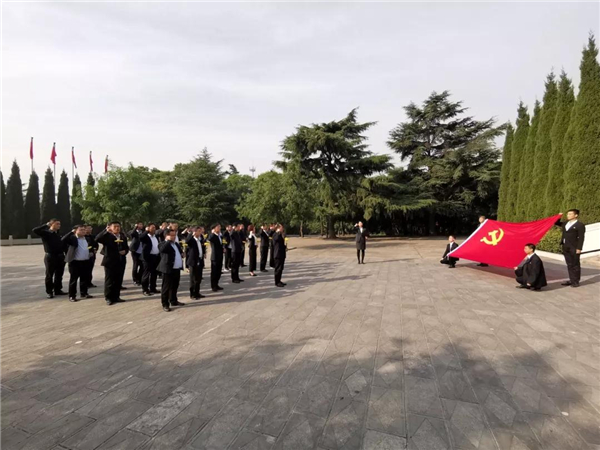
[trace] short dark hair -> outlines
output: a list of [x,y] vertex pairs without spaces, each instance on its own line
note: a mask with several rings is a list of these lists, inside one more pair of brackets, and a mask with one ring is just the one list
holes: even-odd
[[81,228],[86,226],[81,224],[75,224],[77,225],[73,225],[72,229],[76,229]]
[[117,225],[121,226],[120,225],[122,224],[118,221],[112,221],[108,223],[108,226]]
[[236,227],[241,224],[239,222],[235,222],[232,224],[235,228]]
[[568,212],[573,212],[577,215],[581,214],[579,213],[581,212],[577,209],[569,209]]
[[53,224],[55,222],[60,222],[60,220],[56,218],[51,218],[48,222],[48,223]]
[[173,233],[171,232],[177,233],[177,230],[171,228],[167,228],[166,231],[167,234]]
[[527,243],[525,246],[533,250],[534,252],[536,249],[536,245],[532,243]]
[[216,223],[211,226],[211,230],[217,227],[218,226],[220,226],[220,223]]
[[154,226],[156,227],[156,224],[152,222],[150,222],[146,225],[147,227]]
[[457,238],[454,236],[456,235],[451,234],[447,237]]

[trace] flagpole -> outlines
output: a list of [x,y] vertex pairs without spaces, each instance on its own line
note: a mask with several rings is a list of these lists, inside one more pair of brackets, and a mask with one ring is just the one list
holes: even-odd
[[31,137],[30,150],[31,169],[32,174],[34,170],[33,165],[33,137]]
[[72,177],[71,179],[73,183],[74,177],[74,147],[72,147]]
[[[56,167],[55,160],[54,158],[53,165],[53,174],[55,186],[57,185],[56,182]],[[55,143],[53,143],[53,150],[55,150]]]

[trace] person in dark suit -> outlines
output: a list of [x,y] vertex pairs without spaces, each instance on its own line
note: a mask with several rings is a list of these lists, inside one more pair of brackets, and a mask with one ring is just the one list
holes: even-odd
[[275,265],[274,275],[275,281],[275,285],[278,287],[283,287],[287,285],[281,281],[286,255],[285,232],[284,226],[281,224],[279,224],[276,231],[273,236],[272,243],[273,241],[273,254]]
[[247,241],[247,233],[245,229],[245,227],[243,223],[241,223],[239,232],[242,243],[242,248],[240,260],[240,267],[245,267],[244,261],[245,257]]
[[217,224],[212,227],[210,236],[208,238],[211,248],[211,287],[214,292],[216,292],[224,289],[218,285],[222,274],[223,258],[223,243],[221,235],[221,228],[220,224]]
[[[487,219],[485,215],[481,215],[478,220],[480,225],[484,223]],[[478,263],[477,266],[482,267],[488,267],[488,264],[484,263]]]
[[128,252],[127,239],[121,231],[121,227],[120,222],[115,221],[109,223],[105,230],[101,231],[96,237],[96,241],[104,246],[101,252],[103,256],[102,264],[105,272],[105,279],[104,294],[107,305],[126,301],[120,298],[120,294],[126,262],[126,255]]
[[186,266],[190,276],[190,299],[200,299],[206,296],[200,294],[200,288],[202,277],[202,273],[204,266],[204,254],[205,250],[203,234],[204,228],[199,226],[197,227],[192,227],[186,240],[187,245],[186,258]]
[[356,235],[355,238],[357,253],[358,264],[364,264],[364,259],[366,246],[366,242],[369,236],[369,232],[364,228],[363,224],[360,220],[355,226]]
[[230,232],[231,260],[231,276],[232,282],[238,284],[244,281],[240,279],[239,272],[241,261],[242,249],[243,245],[242,240],[240,233],[241,229],[241,224],[235,222],[233,230]]
[[260,240],[260,272],[269,272],[266,268],[268,257],[270,242],[269,235],[267,231],[267,225],[263,224],[261,227],[260,236],[259,234]]
[[171,306],[184,306],[185,304],[178,301],[177,297],[177,293],[180,281],[181,271],[183,268],[183,259],[181,246],[175,240],[178,231],[174,229],[167,229],[164,233],[165,240],[159,244],[160,260],[159,265],[159,269],[163,275],[162,279],[161,294],[161,302],[164,311],[171,311]]
[[159,240],[156,236],[156,225],[153,223],[149,223],[146,227],[145,231],[140,235],[140,241],[142,245],[142,250],[141,257],[143,268],[141,283],[144,296],[149,296],[158,293],[157,286],[157,282],[158,272],[157,268],[160,260],[159,244]]
[[65,266],[64,245],[61,239],[59,232],[61,225],[59,219],[52,219],[47,223],[32,229],[33,233],[41,237],[43,243],[45,254],[44,259],[45,269],[45,286],[48,299],[52,298],[56,295],[67,295],[62,290],[62,280]]
[[256,276],[255,272],[257,267],[257,247],[256,240],[257,238],[255,234],[255,229],[254,225],[248,225],[248,233],[247,240],[248,244],[249,260],[249,272],[250,276]]
[[456,263],[460,260],[457,258],[449,257],[448,254],[452,251],[459,247],[455,241],[455,237],[451,234],[448,239],[448,243],[440,263],[446,264],[451,268],[455,268]]
[[140,286],[143,273],[142,256],[141,258],[142,250],[142,245],[140,241],[140,237],[144,230],[144,226],[142,222],[138,222],[135,226],[130,235],[130,239],[131,239],[129,248],[132,259],[133,266],[132,269],[132,279],[135,285]]
[[156,230],[155,235],[156,237],[159,241],[159,243],[164,241],[165,240],[164,235],[166,229],[168,228],[169,224],[168,222],[162,222],[159,228]]
[[69,301],[73,302],[77,302],[77,283],[79,280],[81,298],[93,298],[88,294],[87,275],[86,275],[89,265],[90,250],[88,247],[88,242],[85,236],[86,231],[86,227],[82,225],[76,225],[71,232],[63,236],[62,240],[67,249],[66,259],[69,269],[70,276],[69,285]]
[[93,272],[95,264],[96,258],[96,254],[99,246],[92,235],[93,230],[92,226],[86,225],[86,238],[90,252],[86,273],[86,281],[88,288],[93,288],[98,287],[93,284]]
[[274,249],[274,247],[273,238],[277,230],[276,229],[276,224],[270,224],[268,232],[269,240],[270,253],[269,260],[269,264],[271,268],[275,268]]
[[581,272],[580,257],[583,247],[585,236],[585,225],[578,220],[579,213],[579,209],[570,209],[567,213],[568,222],[561,222],[560,219],[554,224],[562,229],[561,245],[564,257],[567,265],[569,280],[563,283],[564,286],[578,287],[580,282]]
[[232,260],[231,241],[232,225],[226,225],[226,228],[222,235],[222,242],[225,249],[224,270],[227,271],[231,271]]
[[531,243],[525,244],[524,251],[526,256],[519,266],[514,268],[515,269],[516,281],[519,283],[517,288],[531,289],[537,291],[541,290],[541,288],[547,286],[547,282],[544,269],[543,262],[535,252],[536,246]]

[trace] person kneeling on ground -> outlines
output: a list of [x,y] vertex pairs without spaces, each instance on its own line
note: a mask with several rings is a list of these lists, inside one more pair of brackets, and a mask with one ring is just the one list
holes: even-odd
[[535,252],[536,246],[531,243],[527,243],[524,248],[526,255],[525,259],[521,262],[519,266],[515,268],[516,280],[519,284],[516,288],[527,289],[532,289],[538,292],[543,287],[547,286],[547,284],[543,262]]
[[449,243],[447,245],[442,259],[439,263],[449,265],[449,268],[455,268],[456,262],[460,260],[457,258],[449,257],[448,254],[452,251],[459,247],[455,241],[455,237],[451,234],[448,238]]

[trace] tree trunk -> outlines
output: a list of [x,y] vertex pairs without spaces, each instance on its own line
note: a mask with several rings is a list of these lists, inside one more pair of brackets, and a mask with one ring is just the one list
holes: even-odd
[[300,237],[302,238],[304,237],[303,230],[303,221],[300,221]]
[[428,216],[428,234],[431,235],[435,235],[436,233],[435,218],[435,214],[433,211],[429,211]]
[[336,235],[334,225],[335,224],[332,216],[327,216],[327,238],[330,239],[335,239]]

